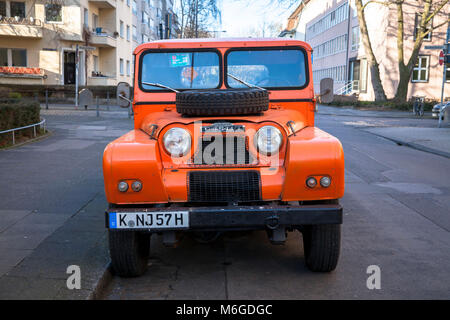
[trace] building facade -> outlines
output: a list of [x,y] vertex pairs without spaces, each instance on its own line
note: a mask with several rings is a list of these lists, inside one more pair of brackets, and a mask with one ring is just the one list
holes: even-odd
[[46,0],[41,2],[14,0],[0,0],[0,83],[63,85],[75,84],[77,76],[80,86],[114,85],[121,81],[132,83],[133,73],[133,49],[141,43],[172,35],[164,30],[171,28],[173,0]]
[[[360,100],[374,100],[374,94],[366,55],[361,40],[360,31],[356,8],[353,0],[304,0],[290,16],[288,22],[287,27],[280,36],[295,38],[309,43],[313,49],[313,71],[315,91],[319,92],[320,79],[333,77],[336,94],[357,93]],[[368,5],[365,10],[366,21],[373,50],[379,64],[380,76],[388,99],[393,98],[397,89],[399,78],[397,62],[397,14],[395,6],[385,6],[374,3]],[[443,66],[439,65],[439,50],[427,50],[425,46],[441,46],[445,43],[448,24],[445,24],[450,14],[450,4],[433,18],[432,24],[437,26],[444,23],[441,27],[434,29],[424,41],[412,74],[408,90],[408,99],[414,96],[425,96],[430,99],[439,100],[441,96],[441,92],[443,77]],[[413,48],[418,20],[421,10],[419,2],[410,0],[404,3],[403,7],[405,24],[404,29],[404,49],[406,62],[409,58]],[[449,84],[445,86],[444,98],[450,97],[450,65],[446,65],[445,81]]]

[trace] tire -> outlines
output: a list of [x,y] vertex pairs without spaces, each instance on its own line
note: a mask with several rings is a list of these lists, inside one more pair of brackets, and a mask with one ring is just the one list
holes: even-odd
[[109,230],[109,248],[112,266],[115,273],[122,277],[134,277],[142,275],[147,269],[150,246],[150,234],[136,231],[123,231]]
[[247,88],[248,89],[206,90],[186,91],[180,92],[176,94],[176,104],[177,112],[184,115],[191,116],[207,116],[238,115],[255,114],[268,110],[269,102],[269,95],[268,91],[255,88]]
[[341,224],[331,224],[329,225],[317,225],[305,226],[302,232],[303,234],[303,240],[305,260],[306,265],[311,271],[318,272],[328,272],[332,271],[336,268],[338,261],[340,252],[341,230]]

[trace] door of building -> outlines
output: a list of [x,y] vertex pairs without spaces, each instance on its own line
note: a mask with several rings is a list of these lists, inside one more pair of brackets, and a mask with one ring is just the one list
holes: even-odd
[[71,51],[64,51],[64,84],[75,84],[75,52]]

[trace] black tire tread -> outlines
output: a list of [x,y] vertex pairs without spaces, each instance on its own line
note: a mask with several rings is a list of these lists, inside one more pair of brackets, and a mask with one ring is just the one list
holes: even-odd
[[180,92],[176,94],[176,104],[177,112],[184,115],[191,116],[209,116],[238,115],[253,114],[262,112],[268,110],[269,102],[269,95],[268,91],[255,88],[249,88],[245,89],[211,90],[192,90]]
[[337,265],[340,253],[341,231],[341,225],[337,224],[331,224],[329,225],[316,225],[306,226],[303,232],[303,239],[305,255],[305,261],[307,266],[311,271],[318,272],[329,272],[334,270]]
[[110,258],[113,269],[116,274],[122,277],[135,277],[141,275],[146,271],[148,263],[150,244],[150,234],[134,231],[108,230]]

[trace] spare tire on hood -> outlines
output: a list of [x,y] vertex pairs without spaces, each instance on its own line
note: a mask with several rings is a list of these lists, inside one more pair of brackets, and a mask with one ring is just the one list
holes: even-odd
[[260,113],[268,110],[269,104],[269,91],[257,88],[241,88],[239,89],[230,89],[222,90],[218,89],[208,90],[190,90],[176,93],[176,106],[177,110],[180,114],[192,116],[208,116],[231,115],[243,115]]

